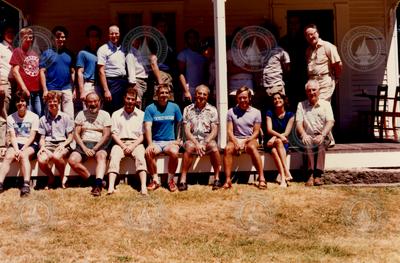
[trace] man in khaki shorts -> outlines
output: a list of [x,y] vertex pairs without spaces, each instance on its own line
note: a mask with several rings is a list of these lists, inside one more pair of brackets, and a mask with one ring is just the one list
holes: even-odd
[[144,112],[134,106],[136,106],[138,96],[137,91],[133,86],[127,89],[124,98],[124,107],[116,111],[112,115],[112,126],[111,130],[113,139],[115,144],[112,148],[110,156],[110,162],[108,171],[109,177],[108,195],[114,193],[115,189],[115,181],[120,169],[120,163],[122,158],[130,156],[134,158],[136,171],[140,178],[141,184],[141,194],[147,195],[146,181],[147,167],[145,157],[145,149],[143,145],[144,136],[143,133],[143,126]]
[[71,150],[70,145],[73,139],[74,121],[69,115],[59,110],[59,106],[61,97],[56,91],[51,91],[47,93],[46,101],[48,108],[48,113],[41,117],[39,121],[39,128],[38,132],[41,136],[39,144],[40,145],[40,149],[38,153],[38,161],[40,169],[48,176],[48,183],[46,188],[54,188],[54,175],[51,169],[53,163],[61,176],[62,186],[64,189],[65,187],[64,173],[66,164],[66,159]]

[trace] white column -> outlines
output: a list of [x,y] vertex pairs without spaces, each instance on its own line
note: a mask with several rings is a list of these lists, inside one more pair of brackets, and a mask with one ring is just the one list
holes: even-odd
[[227,71],[226,48],[226,40],[225,17],[225,0],[212,0],[214,9],[214,27],[215,49],[216,75],[216,84],[217,106],[220,122],[218,136],[218,143],[221,148],[224,148],[226,145],[227,136],[226,131],[226,118],[228,109],[227,78]]

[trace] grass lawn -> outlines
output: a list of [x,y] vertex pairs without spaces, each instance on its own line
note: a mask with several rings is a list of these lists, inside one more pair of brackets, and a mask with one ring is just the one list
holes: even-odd
[[235,185],[232,190],[211,191],[211,187],[197,185],[190,186],[188,192],[170,193],[165,189],[158,189],[145,198],[125,183],[119,186],[119,192],[111,196],[106,196],[104,191],[100,199],[90,196],[90,188],[78,188],[32,191],[30,197],[21,199],[18,189],[11,189],[0,195],[0,262],[400,262],[400,188],[349,188],[335,187],[305,188],[301,183],[295,183],[287,189],[282,189],[277,185],[269,184],[269,190],[261,191],[250,185]]

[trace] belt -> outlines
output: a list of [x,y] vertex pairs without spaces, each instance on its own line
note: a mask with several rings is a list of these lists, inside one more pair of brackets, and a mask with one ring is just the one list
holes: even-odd
[[137,139],[127,138],[121,138],[122,141],[134,141]]
[[124,79],[127,77],[125,75],[121,75],[121,76],[110,77],[106,77],[106,78],[111,80],[118,79]]
[[317,74],[310,74],[309,77],[312,78],[319,78],[327,75],[331,75],[330,74],[328,71],[327,73]]
[[93,80],[88,79],[83,81],[90,83],[95,83],[95,81]]

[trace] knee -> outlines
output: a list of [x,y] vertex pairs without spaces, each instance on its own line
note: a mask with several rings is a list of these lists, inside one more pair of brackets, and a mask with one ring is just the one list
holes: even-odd
[[283,143],[281,139],[277,138],[274,143],[276,147],[280,147],[283,146]]
[[78,157],[74,155],[75,156],[71,156],[68,160],[68,163],[73,167],[77,166],[81,161]]
[[49,162],[49,156],[45,153],[41,153],[43,154],[39,154],[38,157],[38,163],[41,165],[45,164]]
[[232,155],[234,153],[235,149],[233,144],[228,144],[225,149],[225,155]]
[[97,162],[105,162],[107,157],[107,153],[103,152],[99,152],[96,154],[96,158]]

